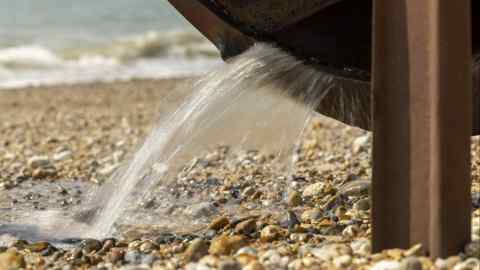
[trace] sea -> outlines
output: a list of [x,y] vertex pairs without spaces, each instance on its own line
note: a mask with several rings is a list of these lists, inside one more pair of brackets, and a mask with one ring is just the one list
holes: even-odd
[[172,7],[167,0],[0,0],[0,89],[9,89],[30,86],[123,80],[150,78],[166,78],[196,75],[222,64],[219,54],[213,45],[209,42]]

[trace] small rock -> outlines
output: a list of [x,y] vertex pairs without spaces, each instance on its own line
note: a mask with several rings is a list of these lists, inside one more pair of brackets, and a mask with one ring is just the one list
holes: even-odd
[[158,247],[158,246],[151,241],[146,241],[140,245],[139,250],[144,253],[149,253],[159,248]]
[[358,180],[356,181],[347,183],[341,187],[340,186],[339,192],[338,194],[346,196],[356,196],[367,195],[371,186],[371,182],[367,180]]
[[465,261],[460,263],[459,263],[453,267],[453,270],[476,270],[480,269],[480,260],[477,258],[470,258]]
[[352,249],[348,246],[343,244],[329,244],[331,245],[326,245],[322,247],[312,249],[311,252],[314,256],[323,261],[331,261],[335,258],[344,255],[349,255],[352,253]]
[[267,226],[261,230],[260,235],[261,240],[267,242],[275,241],[283,236],[283,231],[279,226],[275,225],[269,225]]
[[296,191],[293,191],[288,194],[287,202],[289,206],[293,207],[301,205],[303,201],[300,193]]
[[115,263],[119,261],[122,261],[124,258],[125,253],[124,252],[121,248],[112,248],[108,254],[107,256],[107,260],[113,263]]
[[51,245],[47,242],[36,242],[38,243],[33,243],[25,246],[24,248],[32,252],[41,252],[49,248],[50,246]]
[[358,201],[354,204],[354,209],[358,210],[359,211],[366,211],[370,209],[370,200],[366,198]]
[[235,226],[235,233],[239,234],[243,234],[248,235],[255,232],[257,230],[256,221],[252,219],[250,219],[241,222]]
[[465,250],[465,254],[470,257],[480,258],[480,240],[476,240],[478,241],[475,241],[466,245]]
[[251,262],[244,267],[243,270],[265,270],[265,268],[260,262],[256,261],[252,262]]
[[50,177],[54,177],[57,173],[57,172],[56,168],[52,166],[53,167],[41,167],[34,169],[32,173],[32,177],[35,179],[40,179]]
[[301,216],[301,220],[305,223],[313,222],[316,221],[320,220],[323,216],[323,212],[318,209],[310,209],[312,210],[307,210],[303,212]]
[[63,161],[68,159],[71,158],[72,154],[72,152],[68,150],[64,151],[57,153],[53,156],[53,160],[56,161]]
[[226,260],[228,261],[223,261],[219,263],[218,268],[220,270],[240,270],[242,269],[241,265],[237,262],[233,260]]
[[129,263],[134,264],[140,264],[142,259],[142,256],[140,252],[136,250],[129,250],[125,253],[124,258],[124,260]]
[[228,255],[234,253],[246,244],[244,238],[241,236],[235,235],[237,236],[220,236],[214,239],[211,244],[209,249],[209,253],[213,255]]
[[215,219],[209,224],[208,229],[217,231],[224,228],[226,226],[230,223],[228,218],[223,216],[221,216]]
[[400,262],[392,260],[383,260],[374,264],[371,268],[371,270],[396,270],[400,269]]
[[192,241],[184,253],[184,260],[187,262],[192,262],[197,261],[204,256],[208,254],[209,246],[208,242],[205,241],[199,238],[197,238]]
[[401,261],[401,264],[399,270],[422,270],[423,268],[421,261],[416,257],[407,257]]
[[342,235],[348,238],[352,238],[356,236],[360,231],[360,229],[358,225],[349,225],[342,231]]
[[112,165],[108,165],[99,170],[98,173],[103,176],[108,176],[112,174],[120,165],[121,164],[114,164]]
[[357,239],[350,244],[350,246],[354,254],[357,254],[363,256],[367,256],[371,251],[371,243],[369,239]]
[[291,230],[295,228],[295,226],[300,225],[301,223],[296,215],[293,211],[287,211],[287,213],[284,218],[280,221],[280,225],[284,228]]
[[416,244],[409,249],[405,251],[404,255],[407,257],[416,256],[421,256],[422,254],[423,247],[422,244]]
[[306,187],[305,188],[302,194],[304,198],[305,197],[312,197],[321,195],[324,193],[325,185],[325,184],[321,182],[317,182],[319,183],[312,184]]
[[334,258],[333,263],[335,266],[336,267],[340,269],[345,268],[346,268],[352,264],[352,257],[349,255],[343,255],[336,258]]
[[366,149],[370,140],[370,136],[368,133],[355,139],[353,143],[352,148],[353,153],[358,153]]
[[17,269],[24,268],[25,266],[25,260],[23,256],[19,253],[15,251],[6,251],[8,252],[1,253],[0,256],[0,269],[4,269],[7,270],[12,269]]
[[100,241],[93,239],[87,239],[83,241],[82,241],[80,245],[81,248],[88,254],[95,252],[101,249],[103,245],[102,244]]
[[238,250],[235,254],[237,256],[244,254],[253,255],[251,256],[256,256],[258,252],[255,248],[250,247],[246,246],[248,247],[243,247]]
[[44,167],[48,167],[52,166],[52,165],[48,157],[49,156],[32,156],[27,162],[28,165],[31,170]]

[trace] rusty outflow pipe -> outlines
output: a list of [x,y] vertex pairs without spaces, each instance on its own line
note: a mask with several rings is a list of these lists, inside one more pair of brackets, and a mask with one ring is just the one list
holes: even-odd
[[[372,0],[299,0],[293,1],[275,0],[169,0],[184,16],[218,48],[224,60],[244,52],[257,41],[269,42],[302,59],[306,62],[327,73],[335,75],[339,91],[332,91],[322,100],[317,109],[318,112],[353,126],[371,130],[372,126],[371,113],[370,75],[372,54]],[[480,135],[480,68],[475,66],[473,76],[474,80],[473,97],[474,109],[472,135]],[[480,55],[480,35],[475,35],[480,24],[480,3],[472,0],[472,55]]]

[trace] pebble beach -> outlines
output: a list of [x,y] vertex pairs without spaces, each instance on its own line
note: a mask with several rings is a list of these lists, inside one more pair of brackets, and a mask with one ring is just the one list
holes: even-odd
[[[178,233],[152,230],[127,230],[118,237],[105,239],[80,239],[67,247],[46,241],[27,241],[9,234],[2,226],[15,219],[15,210],[31,211],[58,208],[68,210],[82,202],[84,188],[101,185],[132,156],[163,115],[178,106],[191,91],[188,85],[193,79],[136,80],[123,82],[65,85],[5,90],[0,91],[0,263],[0,269],[189,269],[194,270],[221,269],[225,270],[300,269],[435,269],[480,270],[480,137],[472,137],[472,236],[473,242],[466,245],[464,251],[456,256],[433,260],[421,255],[422,248],[419,244],[405,250],[395,249],[372,254],[369,238],[371,233],[369,192],[371,175],[370,155],[371,149],[371,134],[320,116],[314,117],[306,128],[295,154],[295,164],[285,209],[255,214],[247,212],[229,213],[211,211],[205,226],[191,232]],[[281,196],[275,190],[282,176],[276,170],[275,160],[267,154],[252,149],[242,154],[231,153],[228,146],[223,145],[197,158],[190,173],[178,176],[178,190],[185,193],[198,193],[199,188],[210,195],[213,206],[219,206],[235,198],[241,209],[257,205],[265,205]],[[143,206],[146,211],[156,205],[152,202]]]

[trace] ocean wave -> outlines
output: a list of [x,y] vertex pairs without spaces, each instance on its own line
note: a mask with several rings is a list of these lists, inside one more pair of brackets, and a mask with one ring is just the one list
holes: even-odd
[[141,59],[156,58],[173,58],[182,59],[205,58],[218,58],[219,54],[215,47],[199,33],[189,31],[167,32],[156,32],[152,31],[141,35],[120,38],[94,46],[82,46],[66,48],[55,50],[39,45],[24,45],[0,49],[0,67],[11,70],[58,68],[59,66],[86,65],[110,65],[127,64]]

